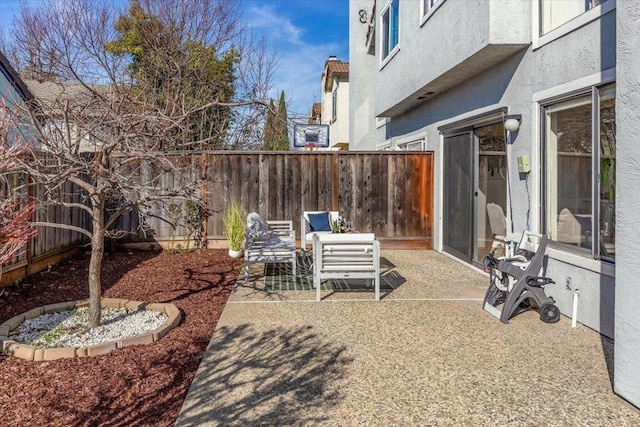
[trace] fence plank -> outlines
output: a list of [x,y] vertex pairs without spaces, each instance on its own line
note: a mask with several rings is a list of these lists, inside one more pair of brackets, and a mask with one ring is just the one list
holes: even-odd
[[[341,215],[359,231],[372,232],[381,238],[432,240],[433,225],[433,153],[334,152],[330,153],[213,152],[199,154],[208,156],[207,204],[211,214],[207,221],[206,235],[210,239],[224,239],[223,226],[223,209],[231,199],[239,202],[244,214],[254,211],[269,219],[292,219],[297,233],[302,210],[339,210]],[[166,238],[160,222],[153,219],[157,240]],[[135,212],[131,212],[123,224],[133,224]],[[135,234],[129,240],[136,241]],[[198,160],[194,165],[202,164]]]

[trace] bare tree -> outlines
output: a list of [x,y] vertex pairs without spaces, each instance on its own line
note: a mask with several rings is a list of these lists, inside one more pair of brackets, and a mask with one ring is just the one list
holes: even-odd
[[[236,0],[132,0],[129,10],[118,10],[107,0],[68,0],[48,2],[35,9],[23,8],[21,16],[23,27],[14,27],[15,38],[25,49],[14,43],[15,55],[21,59],[21,69],[44,70],[41,76],[44,94],[18,113],[20,119],[9,134],[20,131],[29,154],[14,158],[11,169],[29,172],[35,183],[45,187],[46,200],[40,202],[83,212],[91,218],[91,229],[42,220],[34,225],[59,227],[83,233],[91,240],[91,256],[89,269],[90,313],[89,328],[100,324],[101,270],[105,236],[121,237],[124,231],[117,228],[122,213],[135,209],[144,216],[156,202],[179,198],[198,200],[206,166],[195,172],[198,162],[183,150],[210,147],[212,142],[225,144],[228,132],[244,128],[239,114],[265,105],[258,97],[268,91],[260,85],[270,82],[268,65],[273,63],[266,59],[244,74],[236,66],[252,62],[236,55],[251,55],[251,44],[241,37],[243,26],[235,11],[239,9]],[[208,98],[204,91],[194,92],[201,85],[211,88],[208,81],[191,81],[195,76],[188,68],[202,58],[213,68],[232,60],[241,78],[232,81],[233,91],[212,92]],[[205,68],[210,75],[228,80],[228,67],[211,70]],[[266,50],[253,50],[256,55],[267,55]],[[178,179],[164,180],[168,174]]]

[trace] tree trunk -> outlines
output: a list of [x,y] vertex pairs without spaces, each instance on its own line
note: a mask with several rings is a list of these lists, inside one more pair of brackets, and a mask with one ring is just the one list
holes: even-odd
[[94,202],[92,222],[93,226],[91,244],[91,251],[88,282],[89,286],[89,322],[88,326],[90,329],[100,325],[101,309],[101,266],[104,253],[104,200]]
[[207,238],[208,212],[208,197],[207,193],[208,173],[208,155],[206,152],[202,152],[200,162],[200,173],[201,185],[200,192],[201,190],[200,199],[201,207],[202,211],[201,224],[200,248],[207,248],[208,243]]

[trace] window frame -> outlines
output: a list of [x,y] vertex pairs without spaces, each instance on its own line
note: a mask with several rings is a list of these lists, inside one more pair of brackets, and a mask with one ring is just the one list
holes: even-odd
[[[380,15],[380,37],[381,69],[396,55],[399,50],[400,44],[400,25],[399,12],[400,0],[389,0],[382,9]],[[396,20],[397,32],[395,44],[396,45],[390,46],[392,28],[391,23],[394,16]],[[392,5],[397,3],[396,14],[392,15],[393,9]]]
[[[594,83],[580,90],[576,90],[538,102],[540,133],[540,164],[541,168],[540,187],[541,202],[540,207],[540,223],[542,232],[549,235],[549,228],[547,207],[550,203],[547,185],[549,180],[549,168],[548,164],[549,146],[547,130],[548,108],[570,101],[588,98],[591,111],[591,214],[591,233],[592,239],[591,248],[581,248],[571,244],[549,240],[551,248],[574,255],[615,264],[615,253],[613,257],[601,254],[600,223],[600,205],[602,200],[600,194],[600,177],[601,173],[600,162],[600,129],[601,122],[600,111],[601,107],[600,100],[600,91],[608,85],[617,83],[615,78]],[[598,236],[597,240],[592,236]]]
[[337,88],[333,91],[332,96],[332,117],[331,121],[332,123],[336,121],[337,119],[337,106],[338,90]]
[[388,117],[376,117],[376,127],[377,129],[382,127],[390,123],[391,119]]
[[385,142],[376,144],[376,151],[392,151],[393,149],[392,145],[391,140],[386,140]]
[[[404,139],[394,141],[394,149],[397,151],[424,151],[426,148],[426,137],[422,136],[421,137],[403,138]],[[408,146],[418,145],[419,143],[419,148],[413,148],[409,149]]]
[[588,24],[593,21],[597,20],[616,9],[617,0],[607,0],[589,9],[572,19],[563,23],[546,33],[542,33],[543,17],[542,7],[545,0],[535,0],[533,9],[532,30],[532,49],[535,50],[580,28]]
[[425,23],[446,0],[420,0],[420,26],[424,25]]

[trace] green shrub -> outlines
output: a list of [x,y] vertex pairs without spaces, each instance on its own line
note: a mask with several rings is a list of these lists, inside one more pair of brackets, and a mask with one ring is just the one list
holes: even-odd
[[236,202],[231,202],[226,208],[224,216],[224,226],[225,234],[229,242],[229,247],[233,250],[240,250],[245,237],[246,229],[246,225],[239,206]]

